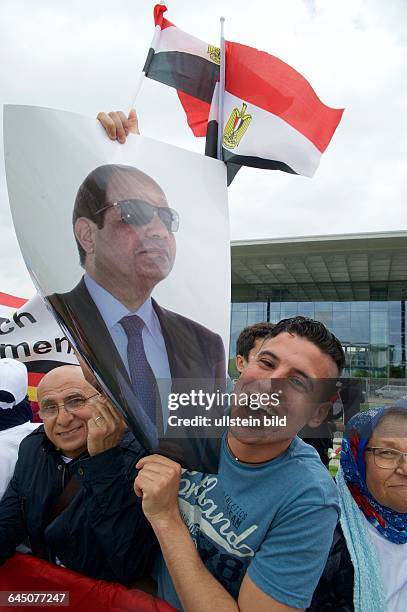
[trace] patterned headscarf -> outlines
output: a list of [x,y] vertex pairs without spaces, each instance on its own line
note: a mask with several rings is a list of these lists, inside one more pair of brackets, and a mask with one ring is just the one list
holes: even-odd
[[377,530],[383,537],[397,544],[407,544],[407,513],[398,512],[380,504],[372,495],[367,487],[366,482],[365,448],[373,432],[389,409],[382,407],[361,412],[350,419],[347,425],[342,444],[340,462],[345,482],[354,500],[366,518]]

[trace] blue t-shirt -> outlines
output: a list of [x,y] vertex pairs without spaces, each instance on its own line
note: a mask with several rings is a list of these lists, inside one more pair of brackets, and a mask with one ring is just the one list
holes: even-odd
[[[179,503],[182,516],[197,547],[200,557],[208,570],[236,600],[246,571],[254,583],[264,592],[285,605],[300,608],[308,607],[325,564],[332,541],[333,532],[339,517],[339,507],[336,487],[328,471],[322,464],[315,450],[296,437],[287,450],[277,458],[255,467],[238,462],[231,456],[223,439],[218,475],[184,471],[180,482]],[[166,566],[161,557],[157,575],[159,590],[158,595],[177,608],[181,607]]]

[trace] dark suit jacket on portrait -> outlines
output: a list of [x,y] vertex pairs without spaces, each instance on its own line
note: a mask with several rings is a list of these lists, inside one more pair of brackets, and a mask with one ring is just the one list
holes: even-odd
[[[149,443],[137,425],[137,417],[135,411],[138,401],[133,390],[129,376],[118,351],[99,311],[90,295],[82,278],[78,285],[71,291],[64,294],[54,294],[46,298],[64,329],[74,340],[88,364],[98,375],[109,389],[116,402],[126,413],[136,436],[147,450],[151,450]],[[165,309],[152,300],[153,306],[160,323],[167,352],[172,381],[171,392],[176,393],[188,392],[192,389],[200,389],[209,393],[224,391],[226,370],[224,349],[221,337],[198,323],[178,314]],[[217,467],[218,440],[202,438],[205,434],[200,427],[193,431],[189,429],[185,432],[186,439],[163,438],[160,443],[160,450],[190,469]],[[191,417],[197,414],[206,414],[203,408],[194,408],[193,414],[190,407],[179,408],[174,414]],[[210,468],[204,471],[217,471]]]

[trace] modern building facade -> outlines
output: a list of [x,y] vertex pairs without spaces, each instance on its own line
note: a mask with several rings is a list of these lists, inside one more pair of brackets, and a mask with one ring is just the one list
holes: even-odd
[[347,358],[345,375],[379,380],[406,379],[406,312],[407,290],[407,231],[379,233],[302,237],[232,242],[232,301],[230,358],[234,357],[237,336],[245,326],[262,320],[273,322],[296,315],[303,315],[322,321],[342,342]]

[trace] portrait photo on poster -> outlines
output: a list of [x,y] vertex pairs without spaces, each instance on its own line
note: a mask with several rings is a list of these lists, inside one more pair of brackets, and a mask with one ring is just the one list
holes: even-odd
[[[16,233],[25,262],[35,285],[66,335],[76,348],[104,391],[124,415],[135,436],[148,452],[157,450],[180,462],[185,468],[216,472],[219,440],[208,436],[201,424],[168,433],[169,397],[194,393],[213,394],[224,390],[228,347],[230,300],[230,244],[225,167],[216,160],[138,135],[132,135],[124,146],[110,140],[95,119],[67,112],[35,107],[8,105],[4,111],[4,144],[8,193]],[[199,416],[200,407],[183,402],[178,409],[178,416]]]

